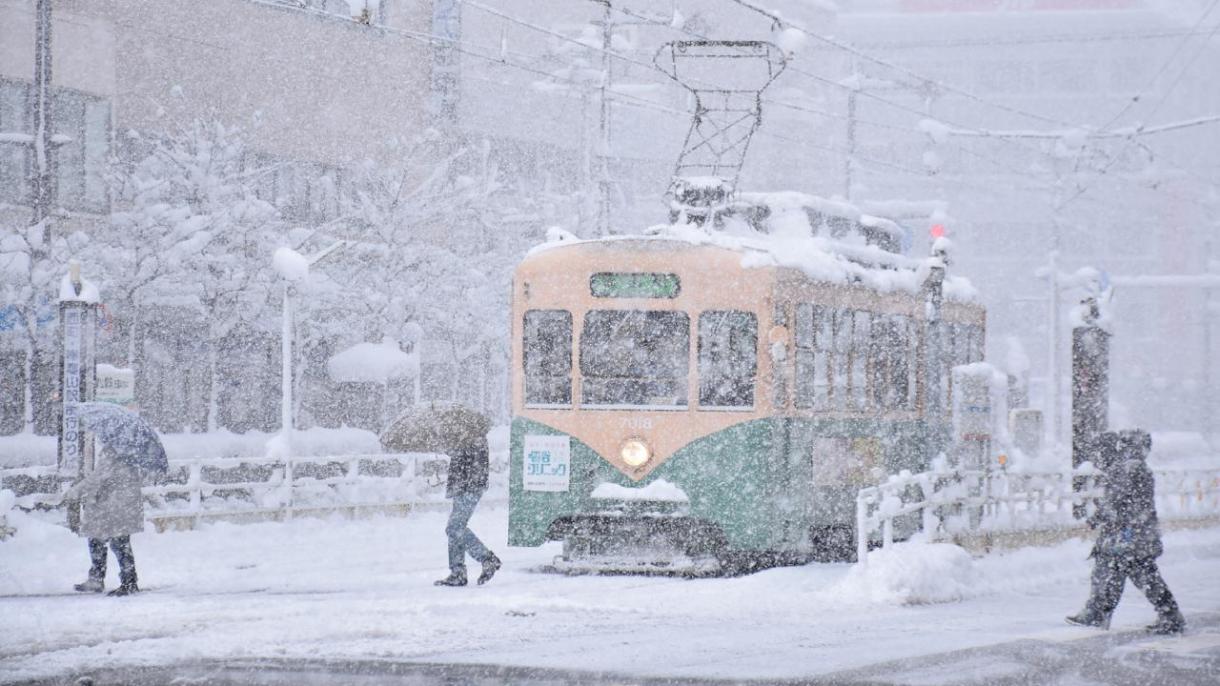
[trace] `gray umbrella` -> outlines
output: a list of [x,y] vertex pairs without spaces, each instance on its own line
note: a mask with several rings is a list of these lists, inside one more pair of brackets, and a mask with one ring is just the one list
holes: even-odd
[[86,429],[94,433],[95,437],[120,460],[127,464],[149,472],[164,472],[168,470],[168,462],[165,450],[155,430],[145,419],[115,404],[102,402],[84,402],[76,405],[79,418]]
[[457,404],[435,404],[415,406],[393,421],[382,433],[380,439],[384,450],[395,452],[417,452],[440,453],[451,455],[463,449],[479,447],[484,444],[492,423],[486,416],[470,408]]

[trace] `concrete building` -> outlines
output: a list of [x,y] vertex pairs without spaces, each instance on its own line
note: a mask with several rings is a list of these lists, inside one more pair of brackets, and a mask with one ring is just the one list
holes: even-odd
[[[315,226],[336,216],[336,193],[349,169],[365,159],[386,162],[388,140],[412,137],[429,125],[428,96],[433,46],[424,37],[431,19],[429,3],[384,0],[356,13],[346,0],[217,0],[201,3],[179,0],[53,0],[52,65],[53,133],[65,141],[54,154],[55,188],[52,232],[66,234],[104,224],[113,208],[107,175],[111,159],[131,155],[129,131],[156,138],[201,118],[246,130],[246,165],[260,171],[256,193],[274,205],[290,225]],[[34,72],[35,1],[0,0],[0,134],[0,225],[6,231],[22,229],[30,220],[32,155],[29,95]],[[165,303],[161,315],[180,326],[152,328],[145,339],[139,387],[141,405],[166,429],[201,428],[206,404],[206,376],[190,361],[200,359],[196,315]],[[268,402],[277,398],[278,340],[265,334],[249,336],[227,359],[245,388],[226,403],[230,429],[271,428],[278,411]],[[21,430],[23,369],[28,345],[12,317],[0,317],[0,366],[4,366],[0,431]],[[34,366],[37,429],[48,432],[54,425],[54,353],[46,340],[47,351]],[[49,336],[55,321],[52,303],[42,324]],[[113,312],[120,327],[129,313]]]

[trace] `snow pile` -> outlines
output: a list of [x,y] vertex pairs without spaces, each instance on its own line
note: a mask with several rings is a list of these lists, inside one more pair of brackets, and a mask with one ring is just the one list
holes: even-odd
[[[217,458],[249,458],[265,455],[268,441],[279,434],[256,431],[237,433],[222,429],[208,433],[169,433],[159,434],[170,461]],[[295,457],[364,454],[379,454],[383,452],[377,434],[366,430],[348,427],[334,428],[315,427],[307,429],[298,429],[293,432],[292,449]],[[0,468],[18,468],[55,465],[57,449],[56,437],[25,434],[0,437]],[[505,446],[508,440],[502,437],[501,441]]]
[[1202,434],[1193,432],[1167,431],[1152,433],[1152,446],[1148,461],[1152,468],[1215,468],[1215,454]]
[[59,301],[64,302],[75,301],[90,304],[95,304],[100,302],[100,293],[98,288],[93,282],[82,279],[80,280],[81,288],[81,292],[77,294],[73,285],[71,275],[65,274],[61,280],[59,292]]
[[839,600],[879,604],[916,605],[959,601],[976,593],[979,576],[969,553],[956,545],[910,541],[870,552],[864,565],[856,564],[846,576],[825,592]]
[[304,281],[309,275],[309,262],[305,257],[295,250],[285,247],[276,248],[273,258],[273,265],[276,272],[286,280],[296,282]]
[[791,57],[802,51],[807,44],[807,37],[805,33],[797,29],[790,27],[786,27],[776,33],[774,37],[775,42],[785,54]]
[[394,379],[415,377],[419,370],[418,355],[403,352],[397,342],[385,337],[381,343],[377,344],[365,342],[354,345],[332,356],[327,364],[328,373],[331,379],[337,382],[370,382],[384,384]]
[[283,432],[273,435],[266,443],[264,451],[264,457],[272,459],[284,459],[292,455],[291,443]]
[[[162,435],[162,441],[171,460],[177,460],[228,457],[256,457],[264,454],[268,440],[275,434],[254,431],[238,434],[223,429],[214,432],[199,434],[186,433]],[[347,427],[339,428],[314,427],[310,429],[293,431],[293,454],[300,456],[315,456],[357,454],[378,454],[382,452],[377,435],[369,431]]]
[[16,533],[16,529],[8,525],[8,516],[16,504],[17,500],[15,493],[12,490],[0,490],[0,541],[4,540]]
[[624,501],[643,501],[689,503],[689,497],[681,488],[663,478],[657,480],[641,488],[632,488],[604,482],[598,485],[590,495],[595,499],[608,499]]
[[57,438],[53,436],[45,436],[28,433],[21,433],[7,436],[0,436],[0,468],[18,468],[39,465],[55,465],[57,457]]

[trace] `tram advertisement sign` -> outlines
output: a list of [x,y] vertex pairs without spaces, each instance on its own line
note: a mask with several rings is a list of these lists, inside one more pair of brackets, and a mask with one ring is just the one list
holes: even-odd
[[570,463],[571,449],[569,436],[541,435],[525,435],[524,440],[523,461],[523,489],[529,491],[565,492],[569,490],[570,480]]

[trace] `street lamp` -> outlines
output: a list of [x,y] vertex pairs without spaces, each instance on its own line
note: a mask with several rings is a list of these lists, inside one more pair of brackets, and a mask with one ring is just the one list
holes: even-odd
[[291,298],[293,284],[303,283],[308,279],[309,268],[347,245],[345,241],[338,241],[320,252],[307,257],[293,249],[285,247],[278,248],[273,257],[273,264],[276,270],[284,279],[282,313],[281,418],[281,432],[278,438],[279,446],[285,457],[291,454],[291,434],[293,429],[292,406],[292,346],[293,316]]

